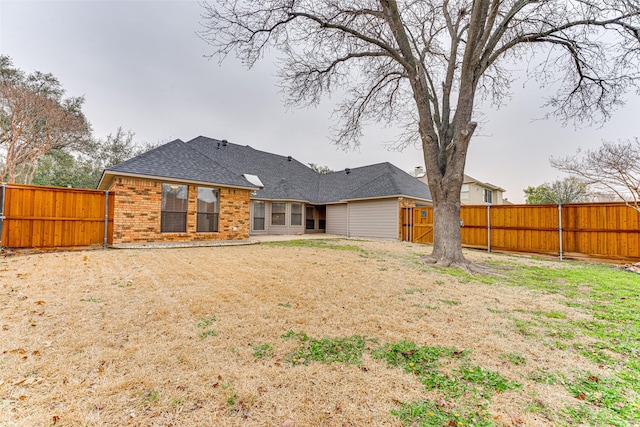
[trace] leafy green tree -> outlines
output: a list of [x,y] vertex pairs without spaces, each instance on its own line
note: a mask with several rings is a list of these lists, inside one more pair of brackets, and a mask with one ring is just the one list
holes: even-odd
[[31,184],[63,187],[84,188],[95,188],[100,178],[101,170],[97,165],[98,163],[82,155],[76,154],[75,155],[64,149],[53,150],[45,154],[38,159],[37,169]]
[[568,177],[563,179],[554,181],[553,183],[545,183],[536,187],[529,187],[524,190],[527,204],[559,204],[585,202],[589,201],[591,196],[586,183],[574,177]]
[[139,144],[134,141],[135,134],[131,130],[125,131],[120,126],[115,133],[107,135],[106,139],[94,139],[81,150],[73,150],[66,148],[54,150],[42,156],[38,160],[37,170],[33,180],[33,184],[80,188],[95,188],[99,182],[104,169],[124,161],[156,147],[159,144]]

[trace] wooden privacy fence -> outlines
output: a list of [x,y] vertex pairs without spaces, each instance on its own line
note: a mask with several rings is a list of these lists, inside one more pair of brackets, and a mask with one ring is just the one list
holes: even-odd
[[93,246],[99,245],[106,246],[112,243],[113,227],[113,205],[114,195],[104,191],[11,184],[2,184],[0,196],[0,248],[47,248]]
[[[640,213],[622,203],[587,203],[583,204],[549,205],[517,205],[461,206],[461,236],[463,246],[491,250],[519,252],[528,252],[557,255],[561,258],[584,256],[609,259],[640,260]],[[417,207],[415,208],[404,208],[402,216],[402,240],[418,243],[433,243],[433,207]]]

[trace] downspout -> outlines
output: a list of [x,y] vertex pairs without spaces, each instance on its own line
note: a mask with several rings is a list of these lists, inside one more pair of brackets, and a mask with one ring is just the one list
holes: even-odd
[[1,185],[0,200],[0,250],[2,250],[3,244],[2,240],[3,232],[3,225],[5,217],[4,215],[5,211],[5,201],[6,189],[6,185],[4,182]]
[[562,262],[563,258],[563,234],[562,213],[562,205],[558,203],[558,214],[559,224],[558,228],[559,232],[559,258]]
[[104,223],[103,244],[103,248],[107,248],[108,242],[108,228],[109,200],[109,190],[105,191],[105,202]]
[[487,241],[487,251],[491,253],[491,226],[490,215],[491,205],[487,205],[487,234],[488,232]]

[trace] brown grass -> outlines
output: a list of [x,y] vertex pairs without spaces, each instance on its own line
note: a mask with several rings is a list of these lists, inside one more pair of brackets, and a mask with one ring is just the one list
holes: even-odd
[[[314,363],[307,366],[293,366],[284,359],[297,343],[280,338],[290,329],[314,337],[347,337],[356,334],[377,339],[380,344],[405,339],[424,345],[470,349],[472,362],[524,384],[523,389],[495,395],[489,409],[498,425],[552,425],[545,417],[525,411],[526,405],[537,400],[550,407],[561,408],[573,399],[560,387],[541,386],[527,379],[528,373],[541,369],[568,372],[577,366],[597,372],[598,368],[580,357],[552,349],[519,333],[507,315],[522,316],[534,310],[563,312],[569,319],[584,316],[561,303],[563,298],[515,288],[461,281],[420,265],[415,253],[427,254],[428,248],[407,243],[348,241],[363,251],[257,245],[241,247],[87,251],[20,255],[0,259],[0,426],[126,426],[280,426],[290,417],[297,426],[396,426],[401,424],[389,412],[400,404],[428,396],[417,378],[365,355],[362,366]],[[250,343],[273,345],[271,358],[255,359]],[[525,366],[510,365],[501,354],[520,353],[528,360]],[[467,255],[478,260],[502,256],[471,252]],[[208,328],[197,328],[199,319],[217,318]],[[199,338],[200,331],[215,330],[216,335]]]

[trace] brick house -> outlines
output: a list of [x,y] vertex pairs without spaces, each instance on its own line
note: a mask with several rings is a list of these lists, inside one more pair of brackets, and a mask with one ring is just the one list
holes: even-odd
[[430,204],[431,197],[428,187],[389,163],[383,163],[326,174],[320,174],[289,156],[283,156],[201,136],[187,142],[176,140],[105,170],[97,188],[115,192],[113,243],[122,243],[215,240],[246,240],[251,235],[280,234],[326,233],[353,236],[398,239],[400,235],[399,217],[402,207]]

